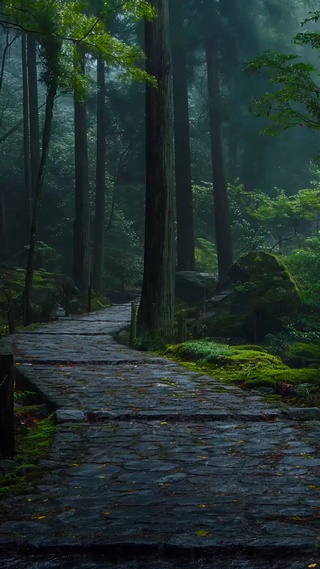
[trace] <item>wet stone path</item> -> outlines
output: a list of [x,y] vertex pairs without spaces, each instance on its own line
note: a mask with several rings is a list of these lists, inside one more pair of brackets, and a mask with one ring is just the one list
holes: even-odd
[[[128,325],[130,308],[127,304],[82,317],[62,319],[35,331],[25,331],[2,341],[0,352],[14,352],[19,370],[44,396],[55,411],[57,426],[52,452],[45,464],[45,474],[34,494],[12,497],[3,501],[2,506],[8,514],[6,521],[0,521],[0,566],[16,569],[67,567],[130,569],[223,568],[300,569],[320,566],[320,417],[317,409],[300,417],[298,412],[293,417],[269,406],[257,393],[249,393],[199,374],[189,372],[171,361],[133,350],[116,343],[112,336]],[[102,555],[104,560],[92,559],[91,555]],[[28,551],[29,557],[21,558]]]

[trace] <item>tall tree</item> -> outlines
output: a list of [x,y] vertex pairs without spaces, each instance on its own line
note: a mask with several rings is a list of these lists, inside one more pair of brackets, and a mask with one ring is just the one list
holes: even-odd
[[43,41],[43,47],[45,56],[46,66],[47,67],[45,77],[47,91],[46,98],[45,117],[43,131],[41,155],[34,197],[32,218],[31,222],[29,247],[26,271],[24,293],[24,324],[27,325],[31,322],[30,307],[32,286],[37,244],[42,202],[43,187],[51,136],[54,103],[57,92],[59,77],[59,68],[61,48],[61,41],[55,38],[48,36]]
[[24,244],[26,243],[29,236],[32,208],[32,193],[31,188],[30,165],[30,140],[29,117],[28,77],[27,46],[26,33],[22,32],[21,37],[22,59],[22,71],[23,93],[23,129],[24,151],[24,219],[26,228],[23,236]]
[[[76,87],[74,97],[74,124],[75,146],[75,208],[74,231],[73,272],[74,279],[80,291],[86,291],[90,283],[90,209],[89,194],[88,161],[87,126],[86,99],[85,93]],[[85,73],[85,56],[82,49],[78,49],[76,59],[79,66],[81,75],[84,79]]]
[[175,174],[176,196],[177,240],[177,266],[179,271],[193,271],[195,262],[194,251],[193,208],[193,202],[191,172],[191,162],[189,120],[188,91],[187,62],[186,37],[184,30],[184,11],[182,3],[171,0],[170,4],[171,36],[173,71],[174,128],[175,148]]
[[104,62],[100,56],[97,61],[97,140],[96,163],[96,182],[95,205],[94,240],[93,263],[93,269],[92,282],[93,286],[96,291],[102,292],[103,288],[104,247],[105,239],[104,240],[105,230],[105,201],[106,147],[106,135],[105,112],[106,106],[105,97],[106,93],[105,78],[105,67]]
[[212,4],[211,0],[205,0],[204,6],[203,19],[207,69],[211,148],[213,191],[215,218],[216,248],[217,248],[219,282],[223,283],[228,281],[228,271],[232,263],[232,242],[228,200],[227,185],[225,171],[222,135],[220,76],[219,19],[218,8]]
[[27,53],[28,75],[29,103],[30,129],[30,141],[31,163],[31,180],[32,194],[34,197],[36,187],[40,161],[40,139],[39,128],[38,95],[37,59],[36,50],[36,39],[34,34],[28,33],[27,36]]
[[138,316],[139,332],[147,331],[152,335],[161,337],[164,342],[173,336],[174,316],[174,252],[173,247],[174,237],[173,196],[173,133],[172,98],[172,71],[169,38],[169,16],[167,0],[150,0],[150,5],[156,9],[157,17],[152,21],[146,21],[145,28],[146,71],[157,79],[157,88],[148,83],[146,87],[146,188],[144,269],[142,293]]

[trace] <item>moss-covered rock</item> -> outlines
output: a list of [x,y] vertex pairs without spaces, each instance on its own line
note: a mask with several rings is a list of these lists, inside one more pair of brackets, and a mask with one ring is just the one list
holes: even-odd
[[301,307],[301,303],[299,290],[294,280],[281,260],[274,255],[261,251],[257,251],[242,255],[230,269],[230,276],[232,283],[233,291],[224,303],[215,307],[216,314],[208,325],[208,334],[213,335],[237,336],[258,341],[264,339],[267,334],[281,330],[285,321],[293,321]]
[[293,369],[283,363],[280,357],[273,355],[254,346],[232,346],[224,344],[219,344],[209,340],[193,341],[168,347],[164,354],[181,362],[185,362],[187,366],[205,373],[223,381],[239,384],[243,387],[251,388],[256,387],[268,387],[279,393],[279,385],[291,385],[295,386],[311,384],[318,390],[320,385],[320,370],[308,368]]

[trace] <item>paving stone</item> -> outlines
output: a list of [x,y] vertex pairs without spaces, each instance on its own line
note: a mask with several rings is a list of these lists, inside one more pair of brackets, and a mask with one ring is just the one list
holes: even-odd
[[55,419],[58,424],[61,423],[76,423],[81,422],[85,420],[85,416],[83,412],[77,409],[58,409],[55,413]]

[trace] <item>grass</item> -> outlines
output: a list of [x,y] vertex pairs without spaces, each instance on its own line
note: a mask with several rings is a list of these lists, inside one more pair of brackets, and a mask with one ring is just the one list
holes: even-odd
[[214,342],[208,338],[204,340],[192,341],[167,347],[165,355],[175,360],[183,363],[193,370],[198,370],[226,382],[237,384],[244,388],[252,388],[267,387],[275,389],[281,384],[289,384],[296,387],[298,393],[300,386],[312,385],[310,393],[313,389],[315,395],[320,386],[320,369],[305,368],[293,369],[283,363],[280,357],[269,353],[261,347],[249,345],[237,346],[231,346]]

